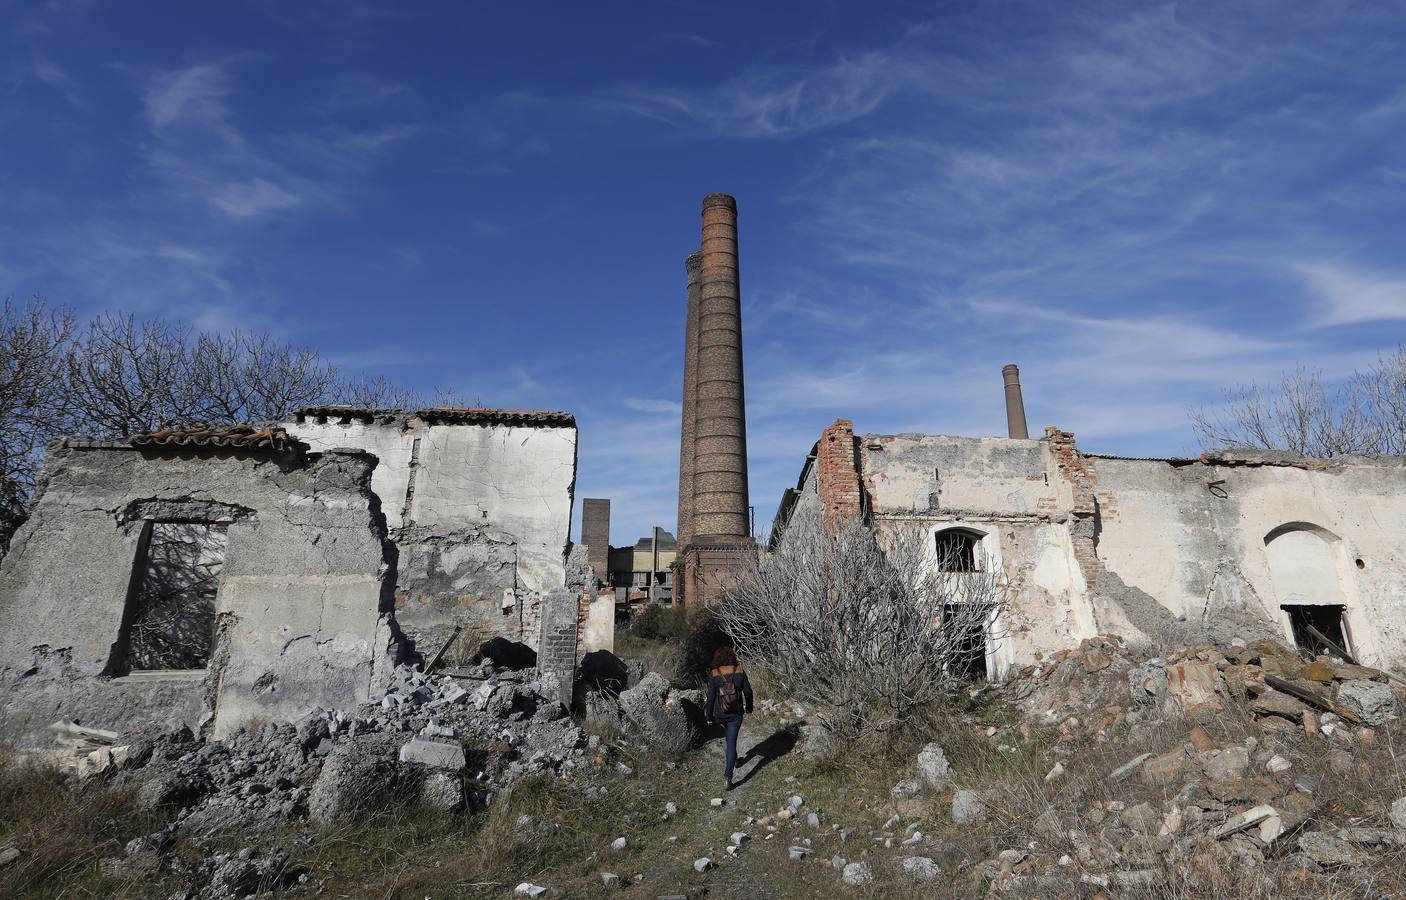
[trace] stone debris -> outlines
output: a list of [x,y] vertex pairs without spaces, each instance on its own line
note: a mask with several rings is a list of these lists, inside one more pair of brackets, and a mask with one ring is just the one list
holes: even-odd
[[950,765],[941,746],[934,742],[926,745],[917,756],[917,769],[922,782],[930,789],[934,791],[942,791],[951,779],[952,773]]
[[957,824],[964,824],[984,822],[988,817],[988,812],[985,805],[980,796],[974,791],[963,789],[955,792],[951,806],[951,817],[953,822]]
[[704,857],[694,860],[693,867],[696,872],[702,873],[714,867],[713,861],[707,857]]
[[535,898],[547,893],[547,888],[543,886],[527,882],[522,882],[515,887],[513,895],[522,897]]
[[902,861],[901,868],[908,877],[920,881],[931,881],[941,876],[942,870],[933,859],[926,857],[908,857]]
[[842,880],[845,884],[856,887],[871,884],[874,880],[874,875],[869,865],[863,862],[851,862],[844,866],[842,872]]

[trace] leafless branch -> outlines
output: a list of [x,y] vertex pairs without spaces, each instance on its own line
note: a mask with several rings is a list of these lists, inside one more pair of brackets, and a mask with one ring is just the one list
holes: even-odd
[[974,565],[940,557],[920,526],[888,523],[877,533],[857,517],[824,534],[818,510],[807,507],[796,510],[778,547],[755,573],[744,574],[722,597],[714,612],[744,659],[767,673],[771,683],[791,697],[817,705],[831,728],[848,737],[900,727],[916,708],[948,699],[961,683],[972,653],[982,653],[1006,598],[998,577],[978,556]]

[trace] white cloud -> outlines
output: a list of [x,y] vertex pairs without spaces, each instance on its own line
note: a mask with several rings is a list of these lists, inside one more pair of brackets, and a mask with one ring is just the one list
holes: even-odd
[[647,398],[627,397],[623,402],[627,408],[641,413],[672,416],[676,417],[680,415],[682,406],[681,402]]
[[1378,321],[1406,320],[1406,274],[1372,271],[1331,260],[1321,260],[1316,262],[1298,264],[1294,268],[1316,302],[1309,312],[1310,321],[1326,325],[1342,325]]

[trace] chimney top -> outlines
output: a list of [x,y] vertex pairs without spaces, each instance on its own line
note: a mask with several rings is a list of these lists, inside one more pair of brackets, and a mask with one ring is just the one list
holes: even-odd
[[1002,369],[1003,373],[1018,372],[1018,366],[1013,363],[1009,363],[1004,365]]
[[723,206],[735,211],[737,207],[736,200],[733,196],[723,193],[712,193],[704,197],[702,205],[704,209],[715,206]]

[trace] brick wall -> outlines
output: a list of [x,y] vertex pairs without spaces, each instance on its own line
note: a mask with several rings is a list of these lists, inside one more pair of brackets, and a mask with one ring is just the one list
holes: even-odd
[[610,519],[610,499],[587,498],[583,500],[581,534],[581,541],[587,548],[588,560],[597,584],[605,584],[608,580],[608,562]]
[[818,494],[823,505],[826,530],[832,532],[844,521],[862,514],[862,496],[857,466],[852,421],[845,419],[838,419],[823,431],[817,447],[816,468]]
[[577,658],[578,626],[580,619],[580,594],[562,587],[547,592],[541,599],[541,629],[538,650],[538,673],[543,680],[551,682],[556,692],[555,696],[565,705],[570,706]]
[[1074,435],[1051,426],[1046,428],[1045,436],[1053,455],[1060,478],[1070,485],[1072,494],[1071,512],[1073,516],[1070,531],[1074,554],[1087,585],[1092,589],[1104,567],[1097,555],[1099,500],[1097,493],[1098,482],[1095,460],[1080,453],[1077,448]]

